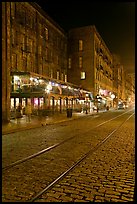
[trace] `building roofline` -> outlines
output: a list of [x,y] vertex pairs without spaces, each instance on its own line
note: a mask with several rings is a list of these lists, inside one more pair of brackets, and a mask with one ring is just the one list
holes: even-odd
[[37,11],[38,12],[50,22],[57,28],[66,36],[67,36],[67,34],[63,28],[61,27],[60,26],[60,25],[51,18],[46,12],[47,11],[44,11],[40,5],[37,4],[39,3],[33,2],[26,2],[28,3],[36,9]]
[[96,33],[98,37],[101,41],[103,45],[104,46],[105,46],[111,56],[112,56],[112,54],[110,50],[106,44],[102,37],[99,33],[95,25],[93,24],[94,25],[90,25],[82,26],[70,29],[69,31],[70,33],[72,29],[72,31],[77,29],[81,29],[84,28],[82,29],[87,28],[91,28],[93,31],[94,32]]

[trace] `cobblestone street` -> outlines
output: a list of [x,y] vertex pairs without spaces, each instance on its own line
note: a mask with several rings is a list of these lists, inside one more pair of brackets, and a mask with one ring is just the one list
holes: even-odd
[[[49,147],[73,136],[75,137],[58,147],[33,159],[27,161],[3,172],[3,202],[26,201],[30,200],[51,182],[72,165],[84,154],[89,151],[90,148],[94,148],[98,142],[99,142],[117,127],[129,116],[128,112],[123,115],[120,112],[115,111],[98,114],[99,115],[90,115],[74,120],[52,125],[14,133],[3,136],[3,167],[37,152]],[[110,138],[95,151],[87,157],[61,180],[45,193],[38,197],[36,201],[41,202],[122,202],[134,201],[135,173],[135,126],[134,116],[124,123]],[[105,125],[94,129],[98,124],[103,124]],[[121,114],[121,118],[117,120],[117,117]],[[111,118],[115,118],[115,120],[111,122]],[[109,122],[104,124],[104,120]]]
[[121,129],[109,140],[98,150],[92,155],[90,156],[75,169],[70,173],[51,190],[40,199],[37,201],[46,202],[81,202],[85,201],[90,202],[88,201],[103,202],[123,202],[134,201],[135,173],[135,168],[134,147],[135,143],[134,139],[134,127],[133,123],[129,123],[131,124],[127,124]]

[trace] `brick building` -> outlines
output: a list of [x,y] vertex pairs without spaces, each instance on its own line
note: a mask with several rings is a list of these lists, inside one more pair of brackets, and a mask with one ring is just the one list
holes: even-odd
[[113,86],[114,92],[116,96],[115,100],[114,100],[116,103],[117,104],[121,102],[124,102],[128,104],[128,105],[132,104],[135,100],[135,81],[134,74],[128,74],[126,70],[123,69],[125,68],[121,65],[120,61],[120,57],[118,55],[114,54],[113,55],[113,79],[114,77]]
[[35,3],[21,2],[2,2],[2,73],[2,120],[10,121],[11,113],[15,113],[16,108],[20,103],[24,109],[27,103],[31,103],[35,113],[36,110],[45,109],[54,111],[56,110],[61,112],[64,109],[69,106],[75,106],[76,100],[75,100],[79,95],[78,87],[67,82],[67,35],[61,27],[55,22]]
[[112,107],[112,100],[111,96],[114,92],[113,87],[113,80],[112,73],[113,75],[112,66],[112,55],[108,48],[96,29],[95,26],[87,26],[85,27],[75,28],[69,31],[68,56],[68,62],[69,60],[68,69],[68,80],[72,83],[76,83],[81,86],[82,89],[87,88],[91,93],[94,99],[97,99],[97,105],[101,108],[108,105]]
[[[2,121],[9,121],[11,116],[15,114],[17,107],[20,103],[24,111],[24,109],[29,102],[32,106],[33,114],[41,114],[51,112],[59,112],[66,111],[66,108],[70,107],[77,111],[78,110],[86,106],[90,111],[94,105],[102,108],[108,105],[113,107],[120,97],[123,101],[125,98],[134,98],[134,86],[132,82],[132,89],[129,79],[129,77],[125,83],[126,78],[123,74],[123,67],[121,66],[113,65],[113,57],[111,53],[95,27],[96,26],[89,26],[72,29],[67,33],[54,21],[34,2],[2,2]],[[122,90],[126,90],[123,95]],[[115,99],[111,97],[115,95]]]

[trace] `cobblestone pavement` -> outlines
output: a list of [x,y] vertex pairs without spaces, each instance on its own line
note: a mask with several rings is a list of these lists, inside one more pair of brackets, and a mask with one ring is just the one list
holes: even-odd
[[43,202],[87,202],[91,201],[98,202],[123,202],[134,201],[135,175],[135,154],[134,149],[135,145],[134,130],[134,123],[132,118],[120,129],[115,133],[111,139],[110,139],[102,146],[95,152],[85,160],[62,180],[54,186],[52,190],[41,196],[41,198],[36,201]]
[[[5,156],[3,156],[3,165],[9,163],[11,158],[13,162],[17,160],[30,154],[35,153],[40,150],[54,144],[64,138],[68,138],[71,131],[71,135],[78,133],[78,138],[70,142],[75,143],[75,148],[69,143],[49,154],[44,155],[32,161],[10,170],[5,172],[3,185],[4,187],[3,191],[6,196],[3,202],[8,201],[25,201],[29,193],[30,198],[34,196],[34,192],[38,193],[41,188],[46,186],[49,180],[45,180],[50,177],[52,182],[52,176],[56,171],[61,170],[63,171],[71,165],[66,161],[77,159],[81,153],[85,151],[84,142],[87,146],[96,145],[97,139],[101,138],[102,133],[109,132],[109,130],[102,129],[98,129],[94,135],[87,135],[81,132],[80,126],[82,130],[88,128],[92,125],[94,126],[98,122],[104,119],[100,118],[108,117],[109,113],[94,119],[89,116],[77,121],[63,123],[59,126],[51,126],[48,129],[43,127],[39,128],[40,129],[27,130],[24,136],[23,132],[4,136],[3,141],[3,152]],[[72,172],[63,180],[57,184],[54,189],[41,197],[43,198],[38,200],[41,202],[56,201],[89,201],[89,197],[96,201],[100,200],[95,197],[96,196],[105,197],[106,200],[112,199],[109,192],[114,191],[118,193],[115,186],[120,190],[120,183],[127,186],[126,190],[130,188],[131,197],[128,197],[129,200],[133,200],[132,192],[134,191],[134,144],[134,120],[125,127],[123,132],[119,132],[121,139],[119,143],[116,139],[117,144],[113,141],[109,146],[99,150],[93,155],[85,160],[81,165]],[[124,173],[119,175],[119,171],[122,167],[126,168]],[[104,188],[108,190],[109,188],[108,198],[107,194],[101,193]],[[114,197],[119,201],[123,201],[122,192],[118,198]],[[72,155],[65,151],[66,149],[72,151]],[[112,174],[116,172],[117,174],[112,177]],[[90,143],[86,138],[90,137]],[[124,137],[126,137],[127,141],[124,141]],[[120,144],[121,141],[124,149]],[[39,186],[35,185],[39,182]],[[125,187],[121,186],[121,190]],[[117,125],[114,122],[113,125]],[[121,153],[123,159],[121,159]],[[20,188],[20,194],[18,188]]]

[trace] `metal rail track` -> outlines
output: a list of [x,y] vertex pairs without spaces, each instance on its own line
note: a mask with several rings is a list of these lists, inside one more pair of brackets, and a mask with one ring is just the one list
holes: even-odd
[[47,192],[49,189],[53,188],[56,183],[57,183],[62,179],[71,171],[76,167],[86,158],[90,155],[92,154],[104,144],[118,129],[122,127],[122,125],[130,119],[134,114],[133,112],[129,117],[116,128],[109,134],[100,142],[94,147],[92,148],[86,153],[77,161],[69,168],[59,176],[46,187],[32,198],[31,200],[27,201],[28,202],[33,202],[39,198],[42,194]]
[[[34,158],[41,155],[42,154],[43,154],[61,145],[70,140],[74,138],[78,135],[80,134],[75,134],[75,135],[64,140],[59,143],[57,143],[49,147],[38,152],[27,157],[22,159],[10,164],[11,165],[8,165],[2,168],[3,171],[7,170],[20,164],[22,164],[22,163]],[[99,124],[94,127],[93,127],[87,131],[83,132],[85,133],[89,133],[88,132],[101,126],[107,123],[120,117],[131,111],[132,110],[129,110],[115,117],[105,121]]]

